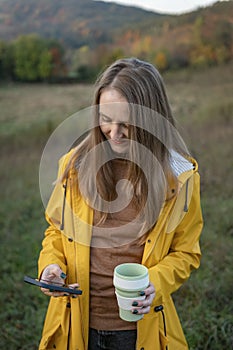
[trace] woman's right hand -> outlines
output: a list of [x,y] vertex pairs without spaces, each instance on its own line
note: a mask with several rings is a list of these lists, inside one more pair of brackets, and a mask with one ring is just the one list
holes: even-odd
[[[55,264],[49,264],[43,271],[40,280],[45,283],[57,283],[63,285],[65,284],[66,275],[61,269],[59,265]],[[53,291],[48,290],[50,289],[45,288],[41,288],[41,290],[45,295],[50,296],[57,297],[66,295],[70,295],[63,292]],[[79,284],[78,283],[74,283],[69,285],[70,288],[78,288]]]

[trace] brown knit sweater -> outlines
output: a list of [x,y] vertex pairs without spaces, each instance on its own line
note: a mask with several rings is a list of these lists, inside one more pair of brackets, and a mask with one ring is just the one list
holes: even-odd
[[[125,209],[109,214],[106,220],[103,224],[96,226],[99,218],[99,214],[96,210],[94,216],[90,265],[90,327],[99,330],[127,330],[136,329],[136,323],[132,322],[127,322],[120,319],[118,307],[113,284],[113,272],[116,265],[127,262],[132,262],[141,263],[144,245],[140,244],[137,237],[141,229],[141,225],[137,219],[137,213],[132,200]],[[127,169],[127,162],[118,159],[113,161],[114,173],[116,182],[126,177]]]

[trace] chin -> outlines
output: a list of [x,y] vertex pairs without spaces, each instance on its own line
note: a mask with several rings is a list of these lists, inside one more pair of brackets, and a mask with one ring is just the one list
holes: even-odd
[[114,153],[119,154],[119,155],[128,153],[128,147],[115,147],[111,146],[111,148]]
[[129,147],[125,147],[125,145],[123,146],[110,144],[110,146],[113,152],[115,153],[119,153],[119,154],[128,152]]
[[128,153],[129,149],[129,145],[128,142],[121,145],[117,145],[112,143],[113,142],[109,142],[111,148],[114,153],[120,154],[124,154]]

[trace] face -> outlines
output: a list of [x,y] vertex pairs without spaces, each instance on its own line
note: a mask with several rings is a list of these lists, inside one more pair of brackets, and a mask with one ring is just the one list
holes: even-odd
[[128,152],[129,147],[129,138],[128,140],[129,132],[129,108],[128,103],[125,97],[120,94],[116,89],[112,88],[107,88],[101,93],[99,105],[99,121],[101,130],[105,136],[109,143],[113,151],[120,154]]

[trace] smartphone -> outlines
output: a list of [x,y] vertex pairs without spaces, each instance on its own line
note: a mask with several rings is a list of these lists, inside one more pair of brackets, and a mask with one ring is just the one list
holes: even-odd
[[28,276],[24,276],[24,282],[40,287],[47,289],[48,289],[52,292],[54,291],[67,293],[75,295],[80,295],[82,294],[82,290],[69,287],[68,285],[62,285],[44,282],[38,280]]

